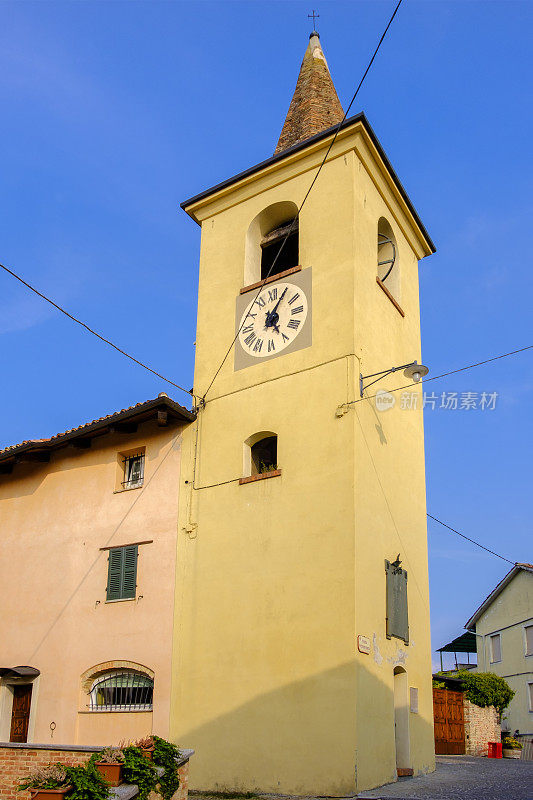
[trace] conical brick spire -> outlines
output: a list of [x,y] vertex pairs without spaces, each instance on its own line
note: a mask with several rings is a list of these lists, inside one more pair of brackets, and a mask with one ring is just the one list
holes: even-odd
[[318,33],[313,30],[301,67],[296,87],[278,143],[274,155],[338,123],[343,119],[344,113],[336,92],[320,42]]

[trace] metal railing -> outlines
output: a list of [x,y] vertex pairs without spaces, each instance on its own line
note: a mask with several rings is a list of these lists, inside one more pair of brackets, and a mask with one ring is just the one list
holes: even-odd
[[124,479],[121,485],[125,488],[134,488],[142,485],[144,480],[144,453],[137,453],[137,454],[124,457],[123,459],[124,469]]
[[90,694],[89,710],[94,711],[151,711],[153,706],[153,689],[154,683],[152,679],[144,674],[132,671],[122,670],[100,676],[94,682]]

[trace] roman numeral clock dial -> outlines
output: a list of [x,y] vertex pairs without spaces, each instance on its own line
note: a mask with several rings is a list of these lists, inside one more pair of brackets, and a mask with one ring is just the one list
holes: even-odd
[[241,347],[248,355],[258,359],[279,354],[295,341],[305,327],[308,311],[308,301],[303,288],[290,283],[280,282],[273,286],[265,286],[258,296],[253,298],[241,317],[238,337]]

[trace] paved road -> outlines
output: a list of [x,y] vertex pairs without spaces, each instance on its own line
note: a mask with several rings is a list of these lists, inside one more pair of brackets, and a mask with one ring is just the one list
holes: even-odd
[[392,784],[358,794],[358,798],[372,800],[533,800],[533,761],[526,761],[510,759],[492,759],[463,756],[438,756],[436,771],[426,776],[404,779]]

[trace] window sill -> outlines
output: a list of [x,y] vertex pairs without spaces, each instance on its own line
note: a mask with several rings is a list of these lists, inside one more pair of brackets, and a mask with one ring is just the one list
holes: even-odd
[[258,481],[276,477],[281,475],[281,469],[277,469],[272,471],[242,478],[239,479],[239,485],[251,483]]
[[376,281],[377,283],[392,303],[401,315],[403,317],[405,317],[405,314],[402,308],[378,276],[376,276]]
[[268,278],[243,287],[240,291],[241,295],[258,288],[289,276],[302,270],[302,266],[296,266],[291,268],[277,274],[273,275]]
[[137,600],[135,599],[137,598],[134,597],[130,598],[119,598],[112,600],[107,600],[106,599],[105,604],[110,604],[124,602],[131,602]]
[[133,708],[129,709],[114,710],[110,709],[94,710],[79,710],[77,714],[103,714],[110,713],[115,714],[120,713],[124,713],[128,714],[133,713],[148,713],[152,715],[153,709],[140,708],[138,709]]
[[115,489],[112,493],[120,493],[132,491],[143,488],[143,484],[139,484],[134,486],[128,487],[124,487],[119,489]]

